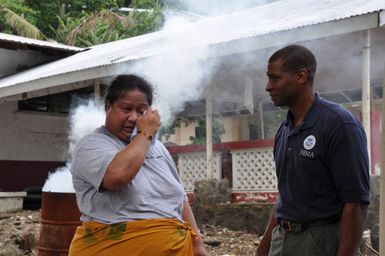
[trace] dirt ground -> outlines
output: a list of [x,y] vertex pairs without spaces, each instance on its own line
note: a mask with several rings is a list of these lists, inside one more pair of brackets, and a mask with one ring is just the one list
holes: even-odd
[[[40,226],[39,222],[40,218],[40,211],[25,211],[27,210],[11,213],[0,213],[0,256],[8,256],[37,255],[38,249],[37,250],[39,236]],[[255,250],[258,243],[258,239],[257,235],[238,231],[233,231],[223,227],[204,225],[200,226],[206,248],[210,256],[249,256],[254,255]]]

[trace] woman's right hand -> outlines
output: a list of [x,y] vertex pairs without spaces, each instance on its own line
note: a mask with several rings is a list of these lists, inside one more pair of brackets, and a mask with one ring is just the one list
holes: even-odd
[[194,240],[193,241],[194,252],[194,256],[208,256],[208,254],[205,249],[203,241],[200,237]]
[[142,116],[137,119],[136,125],[137,129],[141,131],[145,131],[153,136],[156,134],[159,128],[161,123],[160,120],[160,116],[158,110],[154,109],[151,107],[149,107]]

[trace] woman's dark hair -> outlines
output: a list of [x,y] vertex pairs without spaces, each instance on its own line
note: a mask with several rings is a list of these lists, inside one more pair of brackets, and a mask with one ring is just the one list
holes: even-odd
[[269,63],[277,61],[281,59],[282,61],[282,70],[286,72],[291,72],[295,73],[302,68],[306,69],[309,73],[308,80],[310,84],[313,84],[317,66],[317,62],[315,57],[313,53],[305,47],[298,45],[289,45],[280,49],[273,54],[269,59]]
[[105,104],[109,103],[111,105],[127,92],[127,91],[138,90],[145,94],[149,105],[152,105],[153,97],[153,89],[151,85],[147,81],[140,77],[135,75],[130,74],[128,75],[120,75],[115,78],[111,83],[107,91],[105,99]]

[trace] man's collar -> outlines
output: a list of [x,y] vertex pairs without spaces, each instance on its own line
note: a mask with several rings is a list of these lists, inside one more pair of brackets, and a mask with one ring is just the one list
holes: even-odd
[[[317,94],[319,93],[315,93],[315,97],[313,102],[310,108],[306,114],[302,124],[301,127],[301,129],[310,128],[308,127],[313,127],[318,117],[318,114],[320,110],[319,105],[321,100],[319,95]],[[289,110],[288,111],[286,117],[286,119],[284,125],[287,126],[292,123],[293,123],[294,117],[293,113]]]

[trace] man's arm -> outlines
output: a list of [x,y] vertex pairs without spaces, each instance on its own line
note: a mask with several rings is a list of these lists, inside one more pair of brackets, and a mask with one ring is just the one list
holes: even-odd
[[340,239],[338,251],[338,256],[350,256],[355,255],[360,243],[362,236],[365,221],[367,212],[368,205],[363,203],[357,202],[358,203],[350,202],[345,203],[343,208],[342,215],[340,223]]
[[267,256],[269,252],[270,246],[271,241],[272,231],[277,225],[278,224],[276,220],[275,214],[275,210],[276,204],[275,202],[269,221],[269,222],[265,230],[264,234],[256,251],[256,256]]

